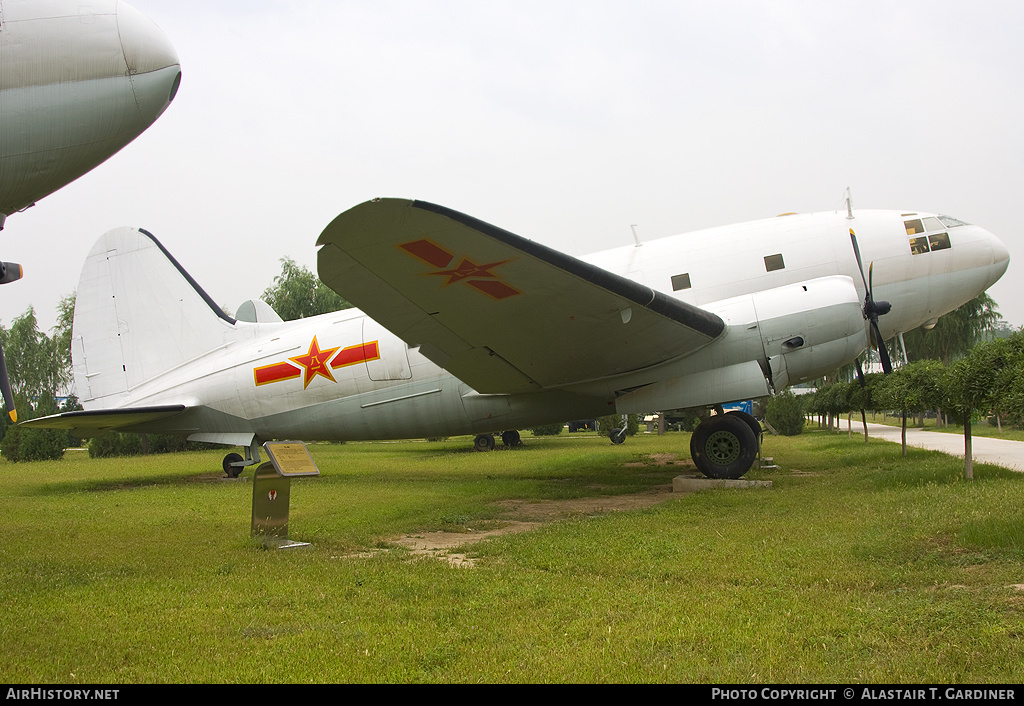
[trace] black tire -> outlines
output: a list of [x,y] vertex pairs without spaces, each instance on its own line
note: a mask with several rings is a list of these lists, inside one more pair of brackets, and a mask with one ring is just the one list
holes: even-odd
[[690,446],[692,459],[699,470],[708,477],[719,479],[737,479],[743,476],[750,468],[757,454],[757,440],[752,429],[740,416],[734,414],[714,415],[700,424],[691,437]]
[[741,410],[730,410],[727,414],[733,414],[742,419],[750,426],[755,435],[756,440],[759,448],[762,441],[763,429],[760,422],[751,415]]
[[503,445],[507,447],[513,447],[521,445],[521,438],[520,433],[516,430],[503,431],[501,435]]
[[620,444],[624,443],[626,434],[625,434],[623,429],[617,428],[611,431],[610,435],[610,439],[613,444]]
[[243,457],[239,454],[234,452],[226,455],[222,462],[222,466],[225,473],[229,478],[237,478],[241,474],[243,467],[241,466],[234,466],[233,463],[243,461]]
[[494,450],[495,442],[493,434],[479,434],[474,441],[474,450],[482,452]]

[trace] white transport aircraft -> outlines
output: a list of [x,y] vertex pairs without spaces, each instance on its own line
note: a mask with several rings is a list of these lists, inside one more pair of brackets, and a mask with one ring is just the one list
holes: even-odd
[[[1005,246],[987,230],[944,216],[894,211],[853,211],[784,216],[670,237],[577,259],[450,209],[419,201],[377,198],[342,213],[320,234],[318,272],[323,282],[360,308],[284,323],[263,301],[246,302],[233,319],[224,313],[149,232],[128,227],[110,231],[97,242],[86,261],[78,288],[73,328],[73,360],[77,392],[85,410],[25,422],[36,428],[72,428],[85,437],[111,430],[176,433],[195,440],[245,447],[246,457],[232,452],[223,462],[229,476],[258,461],[260,443],[273,439],[364,440],[475,434],[478,450],[493,448],[495,431],[510,445],[518,442],[518,429],[579,418],[703,407],[762,397],[849,364],[872,343],[929,323],[978,295],[1002,276],[1010,260]],[[738,478],[749,469],[757,453],[761,426],[746,414],[708,415],[692,436],[691,453],[700,471],[712,477]]]
[[[181,76],[178,58],[166,37],[148,18],[122,0],[0,0],[0,231],[9,215],[22,211],[104,162],[143,132],[163,113],[175,96]],[[0,386],[7,409],[15,416],[6,367],[0,350]],[[17,263],[0,263],[0,285],[21,278],[22,268]]]

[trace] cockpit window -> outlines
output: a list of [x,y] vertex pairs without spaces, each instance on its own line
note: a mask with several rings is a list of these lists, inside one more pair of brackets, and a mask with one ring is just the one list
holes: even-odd
[[939,233],[928,236],[928,239],[931,251],[935,251],[945,249],[949,249],[951,246],[948,233]]
[[929,216],[910,218],[905,217],[917,214],[904,214],[905,220],[905,228],[908,235],[911,254],[916,255],[951,248],[951,243],[947,232],[937,232],[955,226],[950,224],[967,225],[959,221],[945,216],[936,217]]
[[928,238],[921,236],[923,237],[914,237],[909,240],[912,254],[916,255],[929,252]]
[[951,228],[968,225],[967,223],[951,217],[943,215],[939,215],[938,218],[946,228]]

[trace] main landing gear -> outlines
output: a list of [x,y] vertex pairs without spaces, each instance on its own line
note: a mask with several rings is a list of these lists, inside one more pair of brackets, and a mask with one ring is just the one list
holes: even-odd
[[709,417],[701,423],[693,433],[690,442],[691,457],[698,469],[707,477],[719,479],[738,479],[750,469],[759,451],[762,433],[760,423],[752,416],[740,410]]
[[[493,434],[480,434],[474,438],[474,451],[492,451],[495,447],[495,439]],[[521,437],[519,432],[515,430],[509,430],[501,433],[502,442],[505,447],[509,448],[521,445]]]

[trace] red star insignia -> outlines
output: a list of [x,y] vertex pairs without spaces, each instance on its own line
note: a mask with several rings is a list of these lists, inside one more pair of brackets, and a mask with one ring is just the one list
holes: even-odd
[[491,272],[491,269],[506,263],[507,261],[501,261],[483,265],[477,265],[467,258],[463,258],[456,268],[427,273],[433,275],[448,276],[448,281],[444,284],[449,285],[461,281],[468,278],[490,278],[495,279],[499,276]]
[[293,362],[302,367],[304,371],[304,389],[308,386],[313,378],[320,375],[336,383],[328,363],[333,354],[337,351],[338,347],[323,350],[319,349],[318,342],[314,334],[309,350],[305,355],[289,358]]

